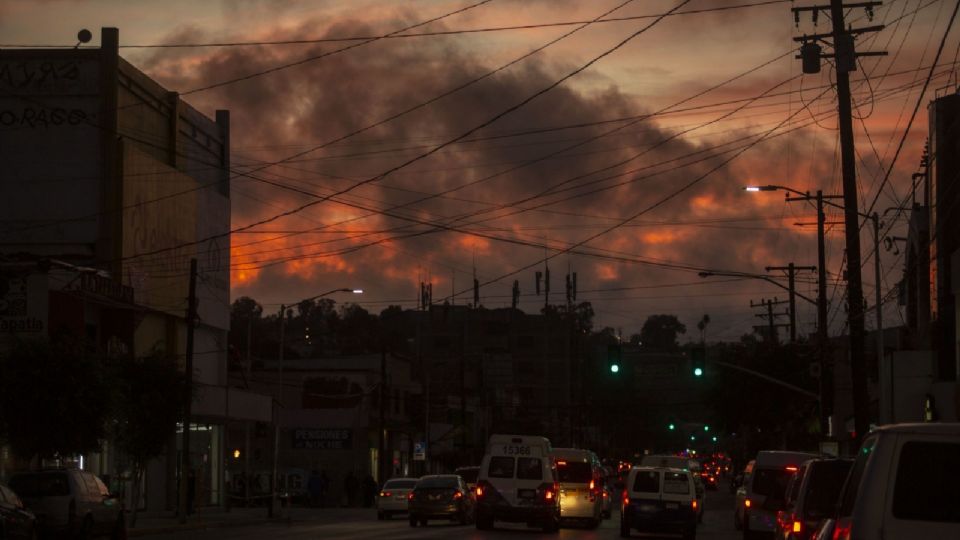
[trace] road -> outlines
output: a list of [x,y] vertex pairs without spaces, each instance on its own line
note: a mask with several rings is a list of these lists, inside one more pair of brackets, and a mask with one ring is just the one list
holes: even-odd
[[[386,522],[376,520],[375,512],[371,510],[368,519],[358,519],[354,511],[350,518],[333,523],[307,520],[252,526],[211,529],[150,536],[146,538],[163,539],[192,540],[226,538],[239,540],[336,538],[341,539],[408,539],[441,538],[487,539],[496,538],[535,539],[610,539],[619,538],[618,513],[614,512],[612,519],[605,520],[597,530],[563,527],[558,535],[546,534],[538,530],[524,527],[498,523],[493,531],[477,531],[472,525],[462,526],[438,522],[430,524],[426,527],[411,528],[402,516]],[[698,528],[697,540],[733,540],[741,537],[734,529],[732,516],[733,497],[726,489],[707,493],[704,521]],[[635,532],[632,537],[639,538],[643,537]]]

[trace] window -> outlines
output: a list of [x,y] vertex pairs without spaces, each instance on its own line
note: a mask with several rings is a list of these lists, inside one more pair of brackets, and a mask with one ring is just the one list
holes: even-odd
[[495,456],[490,459],[488,470],[488,476],[492,478],[513,478],[515,461],[513,457],[503,456]]
[[445,488],[449,489],[458,487],[459,483],[459,479],[454,476],[444,476],[440,477],[427,477],[420,480],[416,486],[418,489],[423,488],[427,489],[434,488]]
[[590,483],[592,477],[592,468],[589,463],[579,462],[558,462],[558,474],[560,482]]
[[633,489],[634,492],[653,493],[659,493],[660,489],[660,474],[656,471],[637,471],[635,479]]
[[391,480],[387,482],[384,486],[383,490],[390,489],[412,489],[417,485],[417,480],[411,480]]
[[102,496],[106,498],[110,496],[109,490],[105,484],[98,478],[94,476],[94,479],[100,494]]
[[779,499],[785,499],[787,485],[793,473],[782,468],[774,469],[761,468],[756,470],[753,478],[752,487],[753,493]]
[[852,465],[852,461],[831,461],[818,463],[810,468],[808,485],[806,489],[804,518],[817,520],[825,518],[833,513],[837,504],[842,488]]
[[855,460],[850,473],[845,483],[841,497],[839,511],[839,517],[846,517],[852,514],[854,504],[862,477],[868,461],[872,454],[872,450],[877,441],[877,437],[873,436],[864,440]]
[[788,484],[787,489],[788,495],[786,501],[789,506],[796,501],[799,496],[801,484],[804,476],[809,468],[807,465],[801,465],[799,470],[791,479]]
[[955,479],[960,475],[960,444],[950,443],[910,441],[903,445],[899,460],[894,488],[893,505],[893,514],[897,519],[960,523],[960,505],[957,504]]
[[667,494],[689,494],[689,480],[687,474],[674,472],[665,472],[663,482],[663,492]]
[[540,458],[532,458],[522,457],[517,459],[517,479],[534,480],[542,480],[542,463]]

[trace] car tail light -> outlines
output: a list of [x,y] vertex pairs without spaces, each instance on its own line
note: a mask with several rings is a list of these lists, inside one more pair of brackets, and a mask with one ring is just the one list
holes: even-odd
[[476,485],[476,494],[477,498],[481,498],[484,494],[484,492],[483,487],[478,485],[477,487]]
[[414,492],[411,491],[407,496],[408,501],[410,501],[414,500],[414,496],[415,496]]
[[749,508],[751,507],[751,503],[750,499],[745,499],[744,504],[745,508]]
[[834,530],[832,540],[850,540],[852,533],[852,523],[848,520],[837,520]]
[[629,504],[629,500],[628,493],[625,489],[622,493],[622,498],[624,506],[625,505]]
[[797,533],[801,533],[802,529],[802,522],[800,521],[794,521],[792,527],[792,532]]
[[790,472],[796,472],[798,471],[798,467],[794,466],[786,466],[785,469]]
[[463,493],[459,490],[456,490],[453,495],[453,499],[456,500],[458,500],[462,498],[463,497]]
[[692,509],[696,511],[698,508],[698,502],[695,498],[691,503]]
[[381,492],[380,495],[382,497],[391,497],[393,494],[390,492]]
[[595,482],[592,478],[589,485],[589,488],[592,492],[595,488]]

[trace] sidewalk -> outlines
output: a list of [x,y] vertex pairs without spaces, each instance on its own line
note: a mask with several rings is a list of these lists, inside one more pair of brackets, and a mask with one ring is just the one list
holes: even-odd
[[136,528],[128,527],[128,537],[136,537],[187,530],[258,525],[273,522],[293,522],[314,521],[327,522],[376,520],[376,512],[375,508],[312,508],[300,507],[284,508],[280,516],[272,519],[267,517],[267,509],[263,507],[235,507],[228,512],[220,508],[201,508],[199,512],[189,516],[184,524],[180,524],[178,518],[172,513],[160,516],[138,516]]

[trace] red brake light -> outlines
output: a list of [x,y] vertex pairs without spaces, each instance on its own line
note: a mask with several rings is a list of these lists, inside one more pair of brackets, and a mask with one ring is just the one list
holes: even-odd
[[460,490],[456,490],[454,493],[453,498],[456,500],[461,499],[463,496],[463,494]]
[[407,495],[408,500],[413,500],[414,498],[414,492],[412,491]]
[[695,498],[692,502],[692,509],[695,510],[698,508],[698,503],[696,499]]
[[558,460],[557,463],[558,466],[566,466],[567,464],[568,463],[564,460]]
[[595,482],[592,478],[589,485],[589,489],[592,490],[596,489],[595,488]]
[[793,523],[792,530],[795,533],[800,533],[802,528],[802,522],[798,521],[794,521]]
[[746,508],[750,508],[751,507],[751,503],[750,499],[745,499],[744,504]]
[[798,467],[794,466],[787,466],[785,469],[790,472],[796,472],[798,471]]
[[479,498],[483,496],[483,487],[481,486],[477,486],[476,489],[476,496]]
[[622,497],[624,505],[629,504],[629,499],[628,494],[626,490],[625,489],[622,493]]

